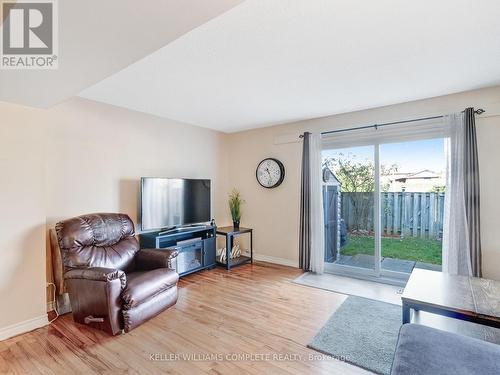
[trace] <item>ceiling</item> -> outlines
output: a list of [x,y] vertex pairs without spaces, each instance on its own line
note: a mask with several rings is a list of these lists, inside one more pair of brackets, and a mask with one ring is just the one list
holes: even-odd
[[0,101],[46,108],[78,94],[86,98],[226,132],[230,132],[398,103],[500,84],[500,2],[496,0],[426,0],[416,1],[382,0],[368,2],[362,0],[152,0],[144,7],[133,0],[59,1],[59,69],[51,71],[0,70]]
[[143,4],[135,0],[89,0],[69,1],[58,1],[59,21],[59,70],[0,70],[0,101],[10,102],[37,107],[49,107],[74,95],[153,52],[191,30],[226,11],[241,2],[240,0],[150,0]]
[[230,132],[420,99],[500,84],[500,2],[496,0],[431,0],[411,1],[389,0],[247,0],[225,13],[202,25],[136,63],[82,92],[83,97],[225,132]]

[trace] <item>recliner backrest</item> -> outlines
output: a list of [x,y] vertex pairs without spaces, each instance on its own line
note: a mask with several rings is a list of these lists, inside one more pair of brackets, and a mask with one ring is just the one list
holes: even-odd
[[127,271],[133,268],[135,254],[139,251],[139,244],[135,236],[134,224],[128,215],[113,213],[99,213],[85,215],[62,221],[56,224],[57,239],[61,250],[64,266],[66,270],[73,268],[90,267],[100,267],[113,268]]

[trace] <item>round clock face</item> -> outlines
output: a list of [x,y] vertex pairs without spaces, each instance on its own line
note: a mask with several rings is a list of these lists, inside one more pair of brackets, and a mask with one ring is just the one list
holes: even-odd
[[258,166],[256,172],[256,178],[260,185],[266,188],[273,188],[279,186],[283,182],[285,173],[284,165],[278,160],[273,158],[268,158],[261,161]]

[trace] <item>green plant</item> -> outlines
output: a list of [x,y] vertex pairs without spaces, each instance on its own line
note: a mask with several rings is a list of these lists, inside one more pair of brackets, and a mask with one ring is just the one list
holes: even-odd
[[245,201],[241,198],[241,194],[240,193],[237,189],[233,189],[231,193],[229,194],[229,198],[228,202],[233,222],[239,222],[241,218],[241,206]]
[[432,193],[445,193],[446,189],[446,186],[440,185],[434,185],[432,189],[431,190]]

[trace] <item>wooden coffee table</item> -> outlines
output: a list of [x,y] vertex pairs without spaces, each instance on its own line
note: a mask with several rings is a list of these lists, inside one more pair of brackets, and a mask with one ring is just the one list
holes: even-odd
[[414,269],[402,294],[402,316],[403,324],[411,322],[411,310],[419,310],[454,318],[473,322],[493,327],[500,328],[500,282],[486,279],[451,275],[440,272],[418,269]]

